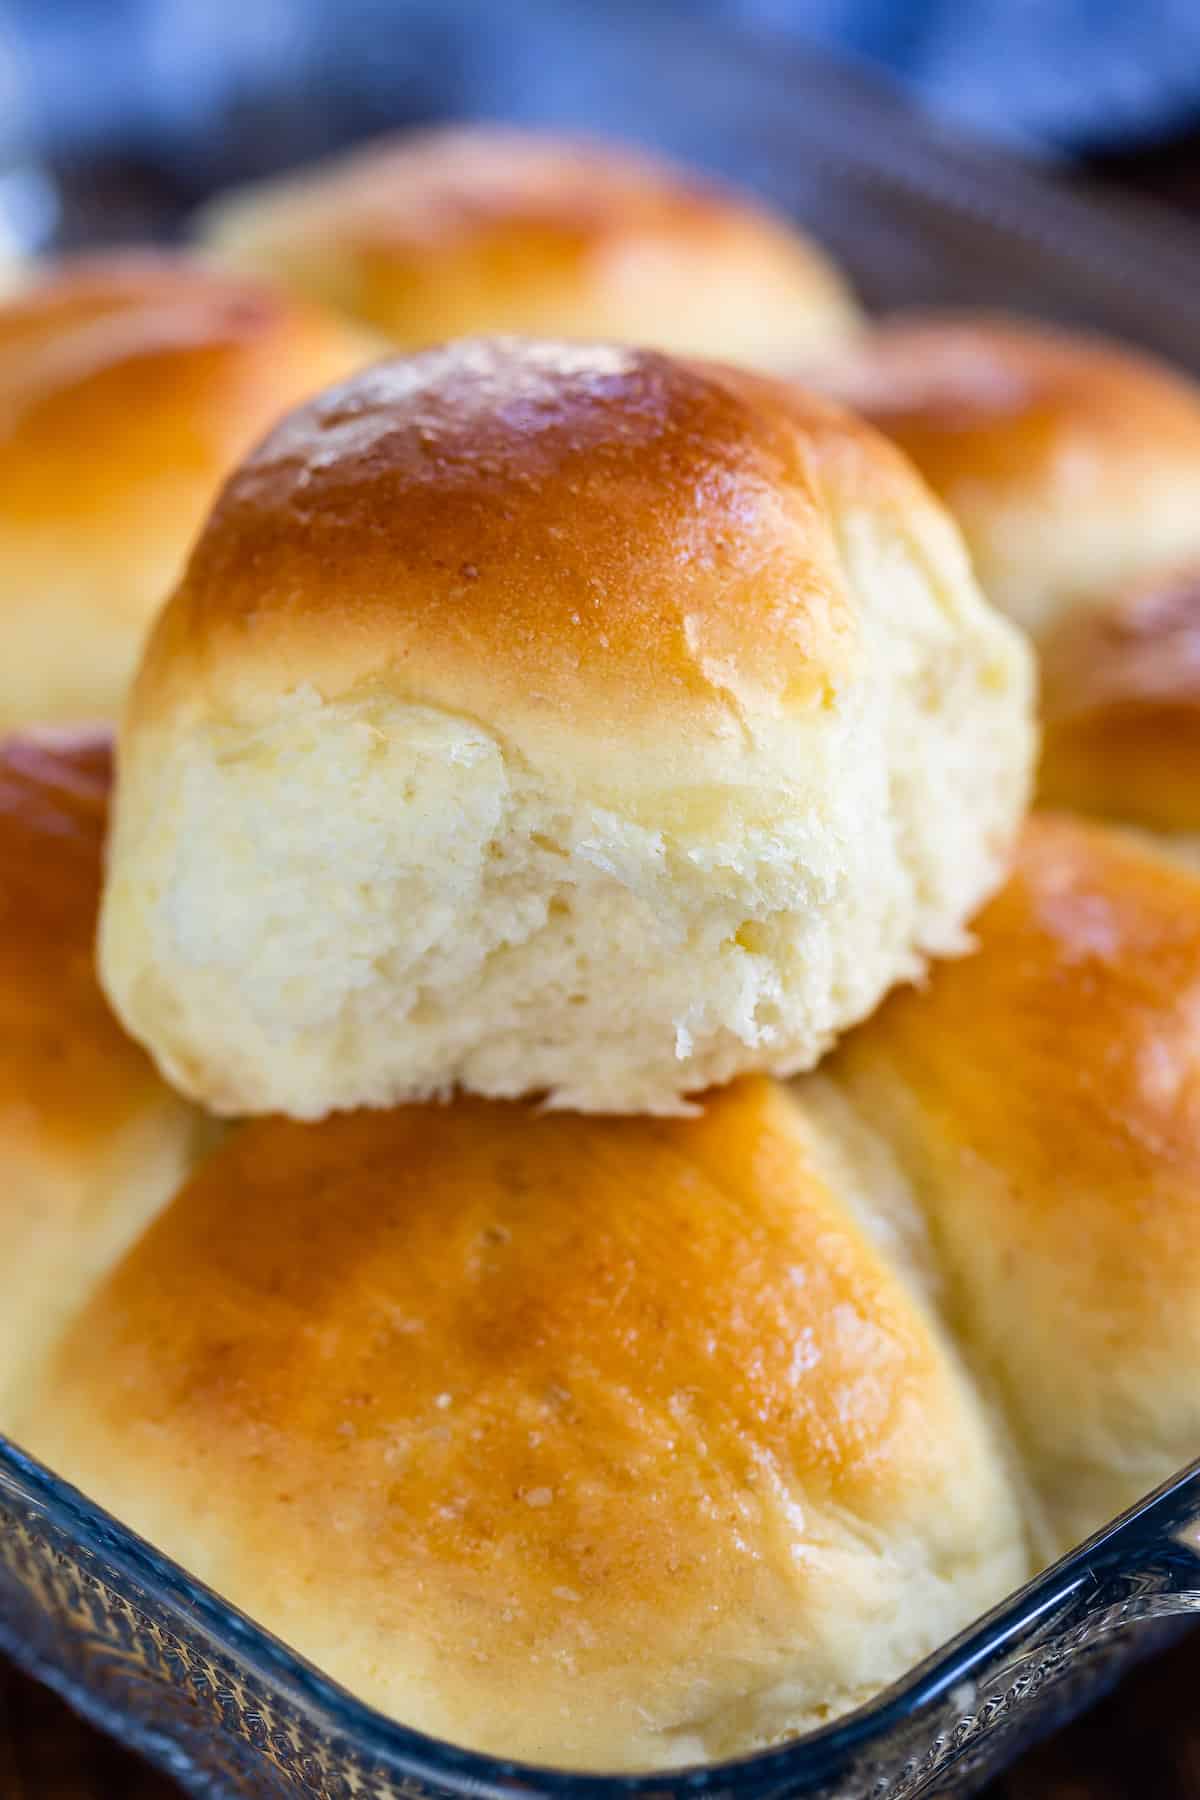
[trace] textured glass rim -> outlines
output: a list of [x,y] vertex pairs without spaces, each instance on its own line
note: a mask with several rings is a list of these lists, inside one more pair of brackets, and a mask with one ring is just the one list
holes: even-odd
[[574,1800],[657,1800],[668,1789],[700,1794],[716,1789],[742,1797],[829,1780],[941,1700],[1089,1585],[1101,1592],[1115,1575],[1134,1574],[1170,1554],[1187,1554],[1197,1566],[1192,1585],[1200,1588],[1200,1560],[1180,1546],[1180,1533],[1200,1519],[1200,1459],[1080,1547],[1011,1596],[866,1706],[788,1744],[730,1761],[631,1775],[584,1774],[500,1758],[457,1747],[389,1719],[353,1696],[25,1453],[0,1436],[0,1492],[33,1509],[89,1557],[95,1556],[176,1611],[190,1615],[234,1662],[250,1666],[271,1688],[310,1715],[334,1739],[341,1738],[397,1776],[473,1795],[510,1799],[514,1788]]

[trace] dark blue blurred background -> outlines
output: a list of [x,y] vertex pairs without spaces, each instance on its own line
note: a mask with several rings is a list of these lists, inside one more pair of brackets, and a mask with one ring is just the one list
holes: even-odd
[[[689,21],[688,30],[734,27],[764,39],[831,50],[894,79],[936,115],[988,138],[1043,156],[1094,154],[1187,130],[1200,114],[1200,0],[798,0],[651,0],[607,7],[590,0],[297,0],[0,0],[0,167],[10,210],[24,208],[24,229],[38,230],[37,158],[141,160],[169,178],[183,200],[247,170],[272,168],[395,122],[474,112],[592,126],[678,141],[688,103],[671,56],[643,37],[667,15]],[[659,88],[673,127],[660,133],[646,98],[648,76]],[[630,96],[629,67],[640,70],[636,96]]]
[[[616,31],[650,10],[723,16],[760,30],[843,51],[892,73],[929,105],[980,132],[1020,144],[1060,148],[1170,129],[1200,106],[1200,7],[1192,0],[880,0],[663,0],[624,14],[595,4],[444,4],[407,0],[0,0],[0,36],[7,66],[0,104],[7,125],[78,142],[204,126],[229,102],[289,82],[324,86],[334,106],[356,101],[374,107],[419,89],[431,54],[469,100],[496,94],[518,106],[564,73],[550,57],[568,51],[575,26],[609,12]],[[535,67],[508,67],[504,42],[519,14],[545,32],[549,59]]]

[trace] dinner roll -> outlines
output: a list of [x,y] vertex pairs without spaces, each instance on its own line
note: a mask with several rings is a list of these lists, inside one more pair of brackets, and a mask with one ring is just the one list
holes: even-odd
[[1113,586],[1184,559],[1200,559],[1200,393],[1188,379],[1149,357],[1100,339],[1002,318],[928,315],[886,321],[822,370],[821,382],[880,427],[905,450],[958,519],[987,596],[1039,639],[1080,609],[1088,609]]
[[1200,878],[1131,838],[1066,816],[1036,816],[1023,838],[1014,877],[977,921],[979,953],[939,968],[925,990],[899,993],[835,1053],[830,1072],[898,1157],[927,1216],[943,1270],[950,1321],[994,1386],[1015,1432],[1050,1526],[1049,1550],[1070,1548],[1197,1456],[1200,1436]]
[[1042,704],[1044,727],[1039,786],[1047,803],[1137,825],[1194,847],[1200,830],[1200,560],[1117,586],[1049,634],[1042,647]]
[[365,339],[308,305],[171,258],[138,253],[67,261],[47,269],[0,303],[0,724],[112,716],[120,704],[146,624],[172,583],[222,476],[286,407],[366,360]]
[[822,1178],[812,1125],[784,1090],[756,1077],[713,1097],[696,1120],[597,1119],[477,1101],[342,1116],[315,1126],[268,1119],[234,1131],[84,1310],[28,1395],[17,1440],[353,1691],[408,1724],[478,1749],[576,1769],[656,1769],[751,1751],[864,1701],[1022,1579],[1028,1565],[1012,1489],[977,1402],[916,1293],[889,1267],[851,1201]]
[[4,1429],[11,1395],[70,1313],[178,1185],[202,1130],[190,1108],[160,1082],[149,1059],[121,1033],[105,1005],[93,972],[92,953],[110,765],[108,741],[97,734],[11,738],[0,744],[0,1232],[0,1429]]
[[126,722],[101,940],[102,977],[119,1014],[178,1086],[220,1113],[281,1111],[300,1117],[464,1089],[592,1110],[679,1110],[681,1096],[750,1069],[798,1070],[930,954],[961,948],[964,919],[1000,876],[1026,793],[1031,746],[1029,665],[1022,643],[978,596],[954,528],[897,455],[845,413],[760,377],[626,349],[499,340],[470,342],[377,367],[292,414],[228,484],[149,646]]
[[859,317],[845,283],[823,252],[789,223],[752,200],[632,149],[497,126],[459,126],[378,141],[326,165],[262,185],[219,202],[205,215],[200,234],[219,257],[235,266],[266,273],[383,331],[400,350],[419,349],[451,337],[490,332],[616,340],[770,366],[792,367],[852,333]]

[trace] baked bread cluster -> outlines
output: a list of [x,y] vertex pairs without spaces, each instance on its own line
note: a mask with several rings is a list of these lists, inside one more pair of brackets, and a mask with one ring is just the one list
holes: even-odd
[[977,576],[990,599],[1031,634],[1040,654],[1044,734],[1038,791],[1045,802],[1186,839],[1200,831],[1200,513],[1194,501],[1200,479],[1200,391],[1190,379],[1144,354],[1088,335],[990,317],[916,315],[883,322],[824,360],[813,377],[886,432],[950,507],[964,532]]
[[118,712],[149,622],[175,579],[224,475],[286,408],[371,359],[379,350],[367,334],[303,300],[241,278],[209,271],[181,256],[128,252],[76,258],[33,271],[0,300],[0,730],[31,723],[111,719]]
[[[1029,1567],[1025,1528],[1004,1438],[936,1310],[929,1243],[919,1209],[866,1126],[808,1090],[749,1075],[710,1097],[696,1118],[599,1117],[475,1099],[340,1114],[315,1124],[269,1117],[228,1127],[216,1143],[103,1014],[88,968],[104,784],[89,765],[86,831],[62,838],[62,809],[95,745],[13,743],[5,754],[15,799],[0,817],[0,862],[38,870],[48,910],[67,905],[58,845],[71,844],[73,925],[56,933],[87,987],[71,1055],[106,1060],[105,1108],[64,1150],[61,1090],[17,1149],[37,1179],[38,1234],[21,1235],[27,1201],[15,1180],[0,1185],[19,1251],[1,1264],[0,1317],[25,1288],[54,1279],[37,1258],[71,1243],[71,1293],[15,1362],[0,1421],[25,1447],[353,1689],[409,1723],[482,1748],[571,1767],[659,1767],[730,1755],[783,1737],[864,1700],[1020,1581]],[[167,1138],[151,1183],[145,1154],[136,1195],[113,1178],[77,1195],[102,1128],[114,1139],[127,1114]],[[18,970],[40,999],[53,951],[27,934]]]
[[[110,661],[86,702],[65,613],[12,605],[41,660],[5,664],[43,716],[113,711],[150,604],[115,622],[106,554],[160,600],[113,738],[79,722],[9,736],[0,761],[0,1430],[349,1689],[410,1726],[476,1749],[570,1770],[664,1770],[776,1745],[862,1704],[1193,1456],[1199,1439],[1200,877],[1189,865],[1188,682],[1164,645],[1189,645],[1188,386],[1118,350],[987,319],[860,327],[839,276],[781,224],[620,154],[488,133],[430,136],[219,211],[210,241],[252,277],[180,260],[64,268],[12,304],[33,349],[0,368],[0,419],[81,471],[109,430],[148,436],[97,464],[97,555],[65,529],[92,491],[75,477],[56,541],[73,546],[69,602]],[[1034,658],[1045,671],[1043,784],[1063,805],[1025,817],[1036,761]],[[227,477],[205,520],[155,499]],[[672,298],[708,258],[723,274],[685,319]],[[172,541],[154,557],[118,523],[139,507]],[[809,384],[745,367],[801,355],[824,354]],[[369,366],[364,324],[413,350]]]

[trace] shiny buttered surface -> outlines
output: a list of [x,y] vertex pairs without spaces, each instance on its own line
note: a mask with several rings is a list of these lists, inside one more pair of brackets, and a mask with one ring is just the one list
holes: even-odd
[[1000,878],[1026,797],[1033,747],[1030,657],[1021,639],[979,596],[954,527],[891,446],[840,409],[761,376],[619,348],[488,339],[380,365],[291,414],[227,485],[148,647],[127,717],[101,936],[102,978],[119,1015],[181,1089],[220,1113],[283,1111],[301,1118],[463,1089],[591,1111],[678,1111],[686,1095],[749,1070],[797,1071],[932,955],[962,948],[965,919]]
[[1185,376],[1126,347],[1080,334],[1001,318],[929,315],[885,321],[813,371],[828,389],[869,418],[909,455],[962,526],[978,577],[988,597],[1033,634],[1041,655],[1044,740],[1039,786],[1043,801],[1173,834],[1200,834],[1200,392]]
[[206,1162],[62,1339],[17,1421],[17,1435],[44,1459],[363,1696],[413,1725],[478,1748],[564,1766],[637,1769],[715,1759],[768,1744],[864,1700],[1022,1578],[1026,1565],[1018,1510],[981,1407],[931,1316],[824,1173],[814,1126],[786,1090],[754,1077],[715,1096],[696,1120],[593,1119],[480,1101],[345,1115],[318,1125],[266,1119],[243,1127]]
[[1150,574],[1104,592],[1101,603],[1064,620],[1041,646],[1041,701],[1044,732],[1038,785],[1046,803],[1141,826],[1193,850],[1200,837],[1200,556],[1191,564],[1153,569]]
[[1079,333],[1002,317],[930,314],[887,319],[819,368],[820,381],[900,446],[955,514],[988,597],[1039,640],[1071,614],[1093,605],[1113,585],[1200,556],[1200,511],[1194,501],[1200,477],[1200,390],[1182,374],[1128,347]]
[[890,1145],[929,1226],[943,1276],[943,1309],[976,1367],[985,1371],[1017,1441],[1044,1515],[1050,1549],[1064,1550],[1197,1456],[1200,1437],[1200,878],[1143,841],[1065,816],[1043,814],[1026,828],[1011,881],[974,924],[979,951],[939,970],[927,987],[895,996],[831,1059],[830,1076]]
[[0,730],[22,723],[114,717],[119,709],[149,621],[169,590],[224,475],[286,408],[367,361],[377,350],[363,335],[312,305],[166,255],[134,252],[72,259],[37,269],[0,302]]
[[[96,1208],[73,1215],[73,1258],[87,1273],[15,1361],[0,1420],[18,1441],[352,1689],[409,1723],[476,1747],[582,1768],[663,1768],[772,1744],[868,1699],[1053,1554],[1086,1534],[1191,1455],[1200,1427],[1190,1346],[1200,1329],[1200,1255],[1193,1226],[1200,1056],[1192,1017],[1200,991],[1200,881],[1141,840],[1047,814],[1025,829],[1013,878],[975,923],[976,948],[890,1001],[817,1072],[787,1086],[753,1076],[705,1098],[691,1119],[597,1118],[479,1099],[346,1114],[317,1123],[261,1118],[190,1147],[117,1244]],[[19,864],[46,893],[23,916],[54,916],[66,893],[96,891],[104,776],[98,747],[14,744],[5,830],[50,839]],[[86,971],[91,915],[84,904],[24,944],[25,980],[52,986],[62,959]],[[103,1123],[164,1093],[100,1011],[115,1040]],[[10,1279],[55,1295],[58,1278],[18,1216]],[[12,1025],[13,1060],[39,1076],[44,1014]],[[66,885],[56,859],[64,842],[81,865]],[[79,1079],[80,1132],[97,1130]],[[5,1167],[4,1207],[21,1202]]]
[[176,1189],[209,1125],[161,1081],[147,1055],[122,1033],[104,1001],[94,972],[93,948],[111,770],[111,748],[106,734],[65,732],[14,738],[0,744],[0,1218],[0,1422],[10,1393],[19,1391],[29,1368],[83,1296]]
[[860,317],[844,280],[824,253],[787,220],[749,199],[630,148],[497,127],[458,127],[382,140],[336,160],[218,201],[201,220],[199,236],[219,261],[265,275],[366,323],[404,351],[422,348],[457,336],[501,332],[633,342],[687,354],[717,356],[762,367],[793,368],[853,335]]

